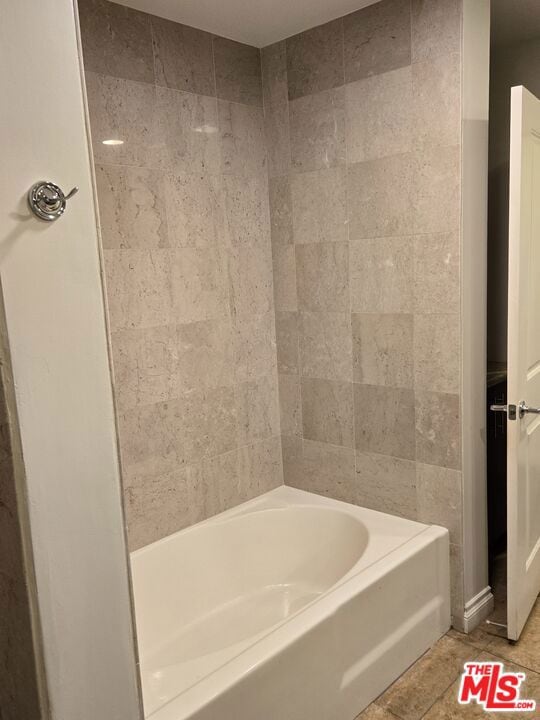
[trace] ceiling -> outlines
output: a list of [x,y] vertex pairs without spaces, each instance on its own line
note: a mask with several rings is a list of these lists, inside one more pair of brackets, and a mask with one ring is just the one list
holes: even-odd
[[491,0],[492,12],[491,26],[492,44],[496,46],[508,45],[540,37],[540,0]]
[[263,47],[315,26],[337,18],[374,3],[377,0],[169,0],[115,0],[121,4],[232,39],[259,47]]
[[[136,0],[114,0],[121,4],[255,46],[262,47],[369,5],[378,0]],[[540,37],[540,0],[491,0],[492,12],[492,43],[497,46],[507,45]]]

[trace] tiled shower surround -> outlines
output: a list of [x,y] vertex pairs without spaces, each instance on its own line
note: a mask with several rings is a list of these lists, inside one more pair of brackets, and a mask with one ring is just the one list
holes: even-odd
[[[101,0],[80,0],[80,15],[104,257],[129,543],[132,550],[282,484],[268,189],[259,50]],[[124,140],[122,145],[103,145],[102,140]]]
[[[105,262],[121,452],[130,544],[133,549],[284,482],[298,487],[409,518],[446,525],[451,532],[454,612],[462,613],[460,391],[461,0],[387,0],[260,50],[100,0],[79,0]],[[124,145],[102,145],[106,139],[124,139]]]

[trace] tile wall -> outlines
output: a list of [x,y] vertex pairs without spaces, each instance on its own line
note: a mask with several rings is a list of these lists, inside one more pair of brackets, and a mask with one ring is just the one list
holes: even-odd
[[460,386],[461,0],[384,0],[357,12],[262,49],[263,89],[268,157],[281,422],[285,483],[379,510],[448,527],[451,535],[454,612],[460,612],[462,601],[462,528]]
[[[79,6],[105,268],[120,445],[130,549],[138,548],[282,483],[282,459],[280,439],[269,204],[260,57],[260,50],[102,0],[79,0]],[[103,144],[104,140],[124,140],[122,145]]]

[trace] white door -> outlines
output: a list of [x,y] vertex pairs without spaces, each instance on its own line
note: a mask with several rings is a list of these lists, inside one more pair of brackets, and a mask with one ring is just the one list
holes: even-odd
[[[0,0],[0,133],[3,152],[0,167],[0,282],[10,347],[29,505],[29,518],[38,607],[51,720],[136,720],[140,715],[127,559],[124,537],[113,408],[92,179],[77,36],[77,20],[73,0]],[[40,179],[56,182],[66,193],[76,184],[80,192],[69,201],[64,215],[53,223],[37,219],[29,210],[26,199],[29,188]]]
[[510,162],[508,345],[508,522],[508,638],[517,641],[540,590],[540,415],[533,411],[540,409],[540,101],[523,87],[513,87],[511,93],[511,129]]

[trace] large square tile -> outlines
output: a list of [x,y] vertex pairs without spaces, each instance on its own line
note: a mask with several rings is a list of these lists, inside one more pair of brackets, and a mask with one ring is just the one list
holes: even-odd
[[[161,167],[165,153],[163,131],[156,99],[156,89],[153,85],[100,75],[86,71],[86,85],[94,159],[94,162],[112,165],[129,165],[141,167]],[[122,140],[122,144],[114,145],[104,145],[104,140]]]
[[411,53],[412,63],[426,59],[461,51],[462,0],[411,0]]
[[351,320],[350,313],[300,312],[299,340],[301,369],[301,374],[305,377],[325,378],[335,380],[352,381],[352,356]]
[[460,390],[461,343],[460,334],[460,318],[458,314],[442,314],[434,314],[414,315],[414,374],[415,388],[441,392],[458,394]]
[[416,474],[414,461],[401,459],[380,454],[356,452],[356,502],[363,507],[413,520],[417,519]]
[[452,623],[457,619],[460,624],[463,622],[464,610],[464,568],[463,545],[450,543],[450,595]]
[[298,307],[295,250],[293,244],[286,246],[274,246],[272,249],[273,273],[274,301],[276,310],[291,311],[296,311]]
[[347,242],[335,242],[333,243],[318,243],[295,246],[297,283],[299,309],[310,311],[345,312],[350,311],[349,286],[349,251]]
[[227,452],[235,447],[237,439],[236,410],[233,388],[218,388],[209,390],[198,390],[166,402],[136,407],[119,415],[119,434],[124,472],[144,474],[158,474],[172,471],[182,466],[198,463],[203,459]]
[[262,85],[260,52],[258,48],[221,37],[214,36],[213,44],[217,95],[220,99],[233,102],[262,106]]
[[[411,153],[396,155],[352,164],[348,166],[348,202],[350,237],[354,239],[403,236],[411,235],[413,227],[413,192],[416,175],[415,159]],[[423,201],[423,208],[426,215],[429,209],[427,197]],[[426,179],[425,184],[427,196],[428,169],[426,168]]]
[[108,249],[145,249],[167,247],[169,242],[168,235],[165,196],[165,182],[161,171],[151,169],[100,165],[95,167],[99,206],[99,211],[102,245]]
[[205,490],[201,478],[200,466],[194,465],[168,472],[150,475],[131,473],[124,473],[124,492],[126,521],[128,532],[129,550],[133,551],[180,530],[205,518],[213,504],[208,498],[211,492],[211,487]]
[[[540,673],[540,655],[539,651],[540,643],[540,600],[537,601],[526,624],[520,639],[516,644],[509,644],[507,640],[503,638],[494,638],[489,644],[487,649],[491,653],[506,661],[510,661],[518,664],[525,668]],[[538,702],[540,695],[536,696]],[[537,691],[540,693],[540,686]]]
[[269,245],[247,245],[230,248],[228,268],[229,278],[229,294],[232,312],[239,316],[247,316],[255,314],[264,314],[274,310],[272,268],[272,252]]
[[290,101],[301,97],[337,87],[344,83],[343,57],[343,24],[340,18],[288,38],[286,42],[287,71],[288,83],[288,94]]
[[220,166],[218,120],[216,99],[209,97],[158,86],[156,90],[159,116],[164,144],[162,155],[162,166],[174,172],[203,173],[219,173]]
[[166,250],[104,250],[104,260],[106,283],[106,296],[111,330],[157,326],[171,324],[173,317],[173,305],[170,272],[170,253]]
[[354,313],[352,317],[354,381],[361,384],[408,388],[413,388],[413,316],[409,314],[359,314]]
[[414,311],[420,313],[458,313],[460,309],[460,238],[458,232],[438,234],[420,235],[414,238]]
[[202,473],[207,485],[213,489],[213,495],[216,499],[216,508],[214,512],[222,512],[274,488],[282,483],[282,473],[281,446],[279,438],[270,438],[254,442],[239,449],[235,449],[227,453],[204,460],[202,464]]
[[345,164],[346,155],[345,146],[345,99],[343,87],[334,89],[303,97],[293,101],[289,105],[290,134],[292,169],[297,172],[305,172]]
[[100,74],[149,83],[154,83],[154,70],[150,18],[148,14],[105,0],[79,0],[78,6],[85,70]]
[[176,322],[192,322],[202,320],[225,318],[229,315],[229,299],[226,270],[223,254],[217,247],[186,247],[172,250],[170,254],[170,268],[171,288],[174,318]]
[[266,439],[280,434],[280,427],[277,374],[273,373],[251,381],[238,384],[235,388],[235,397],[237,409],[237,435],[239,447],[255,441]]
[[302,424],[301,393],[299,376],[293,375],[279,375],[279,394],[280,416],[280,427],[282,435],[291,436],[301,436],[303,431]]
[[356,486],[354,467],[354,450],[346,448],[315,441],[283,438],[284,476],[287,484],[300,489],[347,502],[354,503]]
[[303,435],[305,439],[353,448],[354,444],[353,417],[353,402],[352,383],[314,378],[302,378],[301,384]]
[[415,460],[414,418],[415,412],[413,391],[409,389],[393,388],[359,384],[354,383],[355,443],[357,451],[378,453],[404,459]]
[[234,335],[234,361],[235,377],[237,382],[244,382],[271,374],[276,368],[276,344],[275,317],[273,311],[260,315],[255,315],[235,318],[233,323]]
[[215,96],[215,84],[211,34],[182,24],[154,16],[152,16],[152,30],[155,62],[156,84],[202,95]]
[[272,246],[286,246],[294,243],[293,233],[292,198],[289,177],[287,176],[270,177],[269,184],[270,226]]
[[307,243],[341,241],[348,240],[348,228],[346,198],[346,171],[344,167],[336,167],[304,173],[292,175],[290,181],[292,202],[294,235],[294,242],[300,244]]
[[411,313],[413,308],[413,243],[411,238],[380,238],[350,241],[350,275],[351,307],[353,312],[362,313]]
[[267,163],[263,112],[261,107],[243,105],[219,100],[218,104],[221,150],[222,172],[239,176],[259,176],[266,173]]
[[414,182],[411,194],[414,208],[412,222],[414,234],[428,234],[454,232],[459,230],[461,218],[461,159],[459,146],[428,148],[414,155],[414,170],[412,178]]
[[418,462],[456,469],[461,469],[461,445],[460,402],[459,395],[426,391],[417,389],[415,393],[416,407],[416,456]]
[[136,406],[161,402],[177,396],[181,390],[178,381],[178,362],[175,326],[161,326],[124,329],[113,332],[111,338],[111,346],[113,359],[114,393],[119,413]]
[[169,233],[169,243],[171,247],[200,247],[217,246],[222,240],[224,232],[224,218],[223,195],[220,177],[203,172],[195,173],[171,172],[166,174],[165,185],[166,208]]
[[410,0],[383,0],[344,17],[344,38],[345,76],[346,82],[353,82],[361,78],[387,72],[410,64],[411,58]]
[[180,324],[176,326],[176,342],[175,355],[177,363],[177,385],[183,393],[193,392],[203,388],[207,389],[232,386],[235,380],[234,373],[234,345],[233,330],[230,318],[219,320],[209,320]]
[[408,152],[412,149],[414,133],[418,132],[413,126],[413,106],[412,75],[410,67],[405,67],[393,71],[359,80],[346,86],[346,129],[347,159],[350,164]]
[[281,104],[286,104],[288,100],[287,66],[286,49],[286,41],[280,41],[261,49],[261,61],[263,96],[263,102],[265,109],[271,106]]
[[288,101],[277,103],[264,108],[264,123],[266,143],[266,147],[268,159],[268,174],[270,178],[282,175],[287,175],[291,167],[291,156],[289,110]]
[[271,244],[270,231],[270,219],[268,189],[268,182],[264,175],[252,177],[247,183],[245,178],[232,175],[224,175],[222,180],[225,221],[224,235],[229,245],[238,247],[255,246],[262,246],[270,249]]
[[462,543],[462,475],[460,471],[425,464],[417,463],[417,476],[416,483],[418,520],[425,523],[441,525],[449,529],[450,535],[450,542],[458,545]]
[[276,311],[276,331],[277,353],[278,371],[282,374],[299,374],[299,316],[297,312],[285,311]]
[[415,146],[422,148],[433,146],[449,146],[458,145],[461,140],[461,56],[458,52],[415,63],[412,67],[412,115]]
[[466,660],[471,659],[471,648],[455,639],[444,637],[392,685],[375,703],[392,713],[402,720],[420,720],[434,703],[453,683],[458,677],[463,669],[463,664]]

